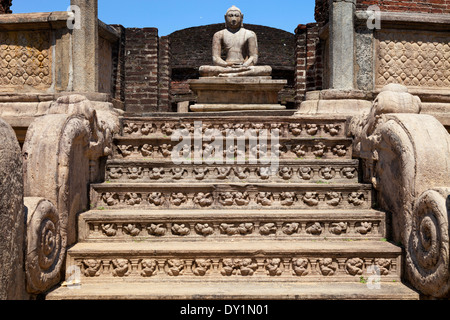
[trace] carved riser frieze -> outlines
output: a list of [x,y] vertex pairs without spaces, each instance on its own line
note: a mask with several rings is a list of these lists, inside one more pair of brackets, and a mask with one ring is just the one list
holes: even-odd
[[146,138],[118,137],[114,138],[113,159],[132,159],[155,160],[178,161],[188,163],[207,163],[206,161],[213,163],[247,163],[264,164],[271,163],[271,156],[281,160],[300,160],[311,159],[322,160],[333,159],[340,160],[352,158],[351,140],[343,138],[325,138],[321,137],[311,138],[297,138],[287,139],[281,138],[272,146],[270,136],[265,140],[224,139],[220,142],[216,139],[213,145],[210,141],[200,140],[196,143],[193,138],[182,141],[173,141],[169,138]]
[[171,162],[160,162],[120,161],[109,160],[107,167],[105,180],[115,182],[127,181],[132,182],[170,182],[174,183],[190,181],[195,182],[257,182],[308,183],[321,181],[336,182],[358,182],[358,162],[351,160],[342,162],[336,161],[320,162],[302,162],[302,164],[290,162],[280,163],[276,171],[272,173],[263,167],[255,165],[175,165]]
[[207,134],[209,130],[213,129],[221,133],[223,137],[230,136],[233,132],[238,135],[243,133],[259,135],[260,130],[266,130],[270,132],[277,132],[281,138],[304,137],[345,137],[347,124],[345,119],[291,119],[287,117],[268,117],[264,120],[259,117],[209,117],[207,118],[183,118],[179,119],[167,118],[153,118],[149,119],[141,118],[124,118],[122,121],[122,135],[128,137],[147,137],[166,138],[171,136],[176,132],[188,132],[193,134],[195,129],[203,134]]
[[133,220],[129,219],[125,222],[109,219],[97,221],[87,221],[84,226],[86,237],[82,241],[159,241],[176,240],[203,241],[252,239],[260,241],[277,239],[306,240],[310,239],[339,240],[381,239],[384,234],[384,222],[379,219],[346,219],[336,220],[322,219],[308,220],[302,219],[282,221],[276,217],[265,221],[258,220],[238,219],[233,220],[216,218],[215,220],[186,220],[180,219],[173,222],[166,222],[162,220],[145,221],[146,219]]
[[319,183],[313,184],[222,184],[128,184],[105,183],[91,186],[91,208],[104,209],[104,208],[117,209],[129,208],[130,209],[221,209],[225,208],[236,209],[280,208],[287,209],[370,209],[372,201],[371,189],[370,185],[334,184]]
[[399,281],[400,257],[388,255],[365,256],[353,255],[337,257],[333,255],[305,255],[292,253],[288,255],[277,255],[261,257],[254,257],[250,255],[240,256],[226,256],[221,257],[208,255],[188,256],[175,257],[171,256],[139,255],[132,256],[128,255],[106,256],[87,256],[83,257],[71,256],[68,262],[68,267],[73,266],[80,268],[81,284],[86,281],[94,281],[120,278],[124,280],[129,279],[137,279],[141,281],[164,278],[171,279],[218,279],[223,280],[240,278],[251,279],[261,279],[279,281],[284,279],[294,281],[340,281],[344,280],[360,282],[370,280],[376,273],[371,270],[378,270],[379,276],[378,281]]

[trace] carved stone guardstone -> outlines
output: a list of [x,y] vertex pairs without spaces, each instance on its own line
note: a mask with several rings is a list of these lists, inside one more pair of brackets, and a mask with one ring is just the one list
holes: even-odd
[[[272,68],[268,66],[258,66],[258,48],[256,35],[253,31],[247,30],[243,27],[243,13],[233,5],[225,14],[226,28],[214,34],[212,48],[213,66],[201,66],[199,70],[201,78],[188,81],[191,89],[198,97],[197,104],[191,106],[191,110],[195,112],[243,110],[282,110],[286,108],[278,103],[278,93],[287,84],[287,80],[272,80],[271,76]],[[222,59],[222,52],[226,53],[226,58]]]

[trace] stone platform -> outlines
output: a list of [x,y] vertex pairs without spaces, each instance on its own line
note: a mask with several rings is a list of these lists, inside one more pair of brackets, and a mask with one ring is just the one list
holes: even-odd
[[274,80],[269,77],[239,77],[231,78],[209,77],[205,77],[198,79],[190,80],[189,83],[191,89],[198,97],[196,104],[190,107],[191,111],[198,112],[223,111],[248,110],[284,110],[286,107],[278,103],[278,92],[287,84],[287,80]]
[[[269,110],[251,116],[192,113],[192,117],[185,115],[121,118],[121,133],[115,136],[111,155],[106,163],[105,182],[91,185],[90,196],[91,210],[78,215],[78,242],[67,251],[66,270],[78,270],[78,278],[66,278],[66,282],[45,296],[49,300],[72,299],[149,299],[190,299],[194,300],[223,299],[321,299],[325,300],[338,299],[419,299],[418,294],[402,283],[402,248],[386,240],[386,213],[375,209],[371,185],[362,183],[359,162],[352,157],[351,139],[347,137],[348,118],[341,115],[291,117],[278,115],[268,116]],[[230,136],[230,129],[260,133],[264,130],[276,130],[279,134],[279,164],[273,175],[264,174],[264,163],[250,163],[250,142],[245,143],[246,163],[174,164],[171,160],[171,152],[178,140],[172,140],[177,130],[193,133],[200,118],[202,132],[214,128],[225,137]],[[273,141],[262,142],[270,146]]]

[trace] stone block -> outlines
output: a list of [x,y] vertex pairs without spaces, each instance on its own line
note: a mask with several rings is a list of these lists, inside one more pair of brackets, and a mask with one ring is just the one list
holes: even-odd
[[287,82],[286,80],[273,80],[269,77],[253,77],[227,78],[208,77],[204,78],[191,80],[189,82],[192,91],[197,94],[197,104],[191,107],[191,111],[216,111],[239,110],[265,110],[284,109],[286,108],[278,103],[278,92],[283,89]]

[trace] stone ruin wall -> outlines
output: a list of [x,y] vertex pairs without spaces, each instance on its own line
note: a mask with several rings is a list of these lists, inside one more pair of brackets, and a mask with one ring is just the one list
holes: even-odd
[[[169,104],[170,58],[169,42],[167,37],[159,37],[157,28],[122,28],[123,32],[124,56],[122,61],[124,68],[124,76],[122,80],[123,86],[123,98],[126,105],[126,111],[131,113],[146,112],[165,112],[170,111]],[[119,85],[121,81],[116,81]]]

